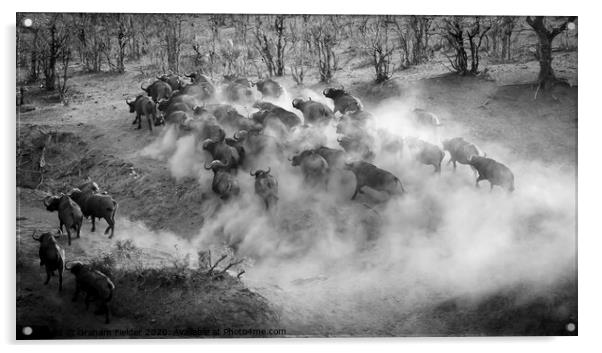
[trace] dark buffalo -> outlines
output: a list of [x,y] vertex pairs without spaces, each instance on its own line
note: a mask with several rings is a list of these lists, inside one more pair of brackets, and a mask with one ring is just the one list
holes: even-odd
[[450,159],[448,163],[452,163],[455,171],[458,163],[468,165],[470,165],[469,161],[472,156],[485,156],[477,147],[477,146],[465,140],[461,137],[450,138],[442,142],[444,150],[447,150],[450,154]]
[[176,112],[183,112],[189,114],[193,114],[194,110],[194,105],[192,106],[184,102],[176,102],[164,104],[163,103],[162,105],[163,101],[159,103],[159,110],[163,112],[163,116],[168,117],[171,113]]
[[363,107],[360,101],[342,88],[339,89],[335,88],[328,88],[323,91],[323,95],[328,98],[332,99],[334,102],[334,112],[339,112],[342,114],[349,112],[358,112],[363,110]]
[[220,166],[221,169],[224,169],[229,172],[234,171],[241,165],[241,157],[238,148],[226,143],[225,139],[221,141],[217,141],[209,139],[205,139],[202,144],[202,148],[210,153],[213,161],[217,160],[221,162],[225,166]]
[[110,322],[110,315],[109,302],[111,301],[115,287],[113,283],[106,275],[99,271],[94,269],[88,265],[84,265],[83,263],[76,261],[66,266],[66,269],[70,271],[75,277],[76,285],[74,294],[72,300],[73,302],[77,301],[80,291],[83,291],[86,295],[85,299],[86,309],[87,311],[89,308],[89,304],[93,299],[99,304],[94,314],[104,314],[106,325]]
[[391,196],[404,193],[405,191],[401,182],[396,176],[389,172],[381,169],[369,163],[362,161],[355,161],[357,162],[345,163],[344,169],[352,171],[355,175],[356,179],[356,188],[351,200],[354,200],[358,193],[362,192],[362,188],[365,186],[380,192],[385,192]]
[[311,185],[318,185],[323,183],[325,187],[327,187],[329,166],[325,158],[323,157],[314,150],[306,150],[290,158],[291,166],[300,166],[305,181]]
[[168,124],[172,124],[177,126],[181,126],[185,124],[190,116],[185,112],[181,111],[174,111],[165,117],[165,123]]
[[141,84],[141,89],[147,93],[150,98],[156,103],[163,99],[169,99],[172,94],[172,89],[170,85],[166,82],[159,80],[153,83],[145,88]]
[[237,196],[240,192],[240,188],[237,180],[235,176],[229,172],[230,168],[226,164],[219,160],[214,160],[209,165],[205,165],[205,169],[214,171],[214,175],[212,183],[212,190],[221,197],[220,198],[225,200]]
[[47,277],[44,283],[46,285],[48,284],[50,279],[56,270],[58,272],[59,284],[59,292],[62,291],[62,281],[63,277],[65,255],[64,251],[57,243],[55,237],[60,237],[61,233],[60,228],[55,236],[53,233],[44,233],[37,237],[36,236],[36,231],[33,231],[32,238],[40,243],[39,252],[40,266],[45,266]]
[[98,193],[100,192],[100,188],[99,185],[88,177],[86,181],[78,186],[76,187],[79,189],[83,192],[87,192]]
[[435,173],[441,173],[441,163],[445,155],[443,150],[438,146],[422,140],[414,138],[409,138],[406,140],[410,150],[414,151],[414,155],[416,160],[421,163],[426,165],[430,165],[434,166]]
[[68,237],[68,245],[71,245],[71,231],[75,231],[77,238],[79,238],[83,220],[83,212],[79,205],[75,201],[65,194],[61,194],[60,196],[49,196],[44,199],[43,203],[47,210],[51,212],[58,211],[59,223],[60,221],[59,228],[62,230],[64,224]]
[[248,79],[247,78],[236,76],[238,75],[223,75],[224,81],[227,83],[232,83],[243,86],[249,88],[253,87],[254,83]]
[[264,129],[273,131],[279,136],[285,136],[295,127],[301,125],[301,119],[295,114],[284,109],[274,110],[275,111],[262,110],[252,114],[251,119]]
[[284,148],[283,144],[276,138],[272,136],[264,134],[258,131],[251,131],[241,130],[235,133],[236,138],[244,147],[246,155],[254,157],[259,157],[264,153],[276,155],[281,155]]
[[266,78],[256,82],[255,85],[258,91],[262,93],[263,97],[268,97],[277,98],[281,96],[284,92],[283,87],[279,83],[275,81],[270,78]]
[[197,134],[197,138],[201,141],[205,141],[209,139],[213,141],[220,142],[224,141],[226,134],[222,127],[218,124],[215,118],[210,118],[203,120],[194,120],[189,124]]
[[339,149],[335,149],[323,146],[321,146],[313,150],[325,159],[328,163],[329,169],[336,168],[343,168],[344,165],[345,151]]
[[277,105],[270,102],[264,101],[258,101],[254,103],[252,107],[261,110],[271,111],[279,108],[282,109],[281,107]]
[[184,76],[190,78],[193,84],[194,83],[211,83],[211,81],[209,77],[205,75],[200,72],[193,72],[189,74],[185,74]]
[[301,120],[296,114],[285,109],[281,107],[268,102],[257,102],[252,106],[261,110],[258,112],[254,113],[252,117],[253,120],[264,126],[268,125],[270,120],[274,120],[278,121],[283,124],[286,128],[291,129],[302,124]]
[[190,78],[193,84],[186,85],[181,88],[183,92],[196,98],[197,99],[205,101],[215,98],[216,91],[215,87],[210,78],[204,75],[199,72],[194,72],[185,76]]
[[82,192],[79,188],[74,188],[69,195],[81,208],[84,217],[91,217],[92,221],[92,227],[91,231],[95,232],[95,218],[103,219],[107,222],[108,226],[103,234],[106,234],[111,231],[109,238],[113,238],[115,223],[115,215],[118,205],[116,201],[109,195],[101,195],[90,192]]
[[305,100],[298,98],[292,101],[293,107],[299,110],[303,113],[304,119],[306,124],[328,124],[334,117],[332,110],[327,106],[319,102],[311,100],[311,97],[309,100]]
[[236,149],[239,157],[238,162],[238,166],[244,165],[245,161],[246,151],[244,146],[244,142],[246,138],[246,130],[241,130],[241,131],[234,133],[233,137],[229,137],[225,139],[226,144]]
[[274,208],[278,200],[278,184],[277,180],[274,176],[270,174],[271,168],[266,169],[268,170],[258,170],[254,172],[250,171],[251,176],[255,177],[255,192],[263,201],[265,205],[266,209]]
[[156,77],[157,79],[162,81],[168,83],[172,90],[173,91],[179,90],[183,86],[183,82],[181,81],[180,76],[176,74],[171,73],[169,74],[165,74]]
[[192,111],[197,105],[195,97],[191,96],[180,91],[174,91],[171,96],[167,99],[163,99],[158,102],[157,107],[158,110],[164,113],[164,116],[168,116],[171,112],[179,110],[184,111]]
[[152,132],[155,122],[158,122],[156,104],[152,102],[149,98],[142,95],[139,95],[135,100],[131,102],[126,99],[126,103],[130,106],[130,113],[136,113],[136,117],[132,124],[138,123],[138,129],[141,129],[141,117],[144,116],[146,117],[148,123],[149,129]]
[[233,132],[241,130],[245,130],[251,132],[257,132],[262,130],[263,126],[253,120],[242,115],[232,106],[225,104],[209,105],[208,108],[216,118],[219,124]]
[[478,156],[472,156],[469,161],[469,164],[477,170],[478,176],[475,183],[478,188],[480,180],[489,180],[490,184],[490,189],[492,191],[494,184],[506,189],[509,193],[514,191],[514,175],[508,167],[490,158]]
[[216,90],[214,86],[209,82],[198,82],[191,84],[187,85],[181,88],[181,92],[198,100],[207,101],[211,100],[215,98]]

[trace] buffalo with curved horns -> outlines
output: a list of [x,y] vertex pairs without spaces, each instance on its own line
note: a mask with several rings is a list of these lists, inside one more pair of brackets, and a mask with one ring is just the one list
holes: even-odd
[[288,159],[290,160],[292,166],[300,166],[305,181],[311,185],[323,184],[326,189],[328,182],[328,177],[329,165],[325,158],[323,157],[314,150],[306,150]]
[[300,98],[297,98],[292,101],[292,106],[302,112],[304,117],[304,122],[307,124],[327,124],[334,118],[334,114],[331,109],[327,106],[319,102],[311,100],[312,99],[304,100]]
[[278,200],[278,184],[277,180],[274,176],[270,174],[271,168],[268,167],[268,169],[264,171],[265,170],[250,171],[251,176],[255,177],[255,192],[263,201],[267,211],[271,208],[275,207]]
[[361,189],[366,186],[372,189],[380,192],[384,192],[391,196],[404,193],[405,191],[401,182],[396,176],[389,172],[381,169],[369,163],[363,161],[347,162],[344,168],[354,173],[356,180],[356,186],[355,191],[350,200],[354,200],[358,193],[364,192]]
[[63,194],[59,196],[48,196],[44,198],[43,203],[47,210],[51,212],[58,211],[59,222],[59,229],[62,230],[64,224],[68,237],[68,245],[71,245],[71,230],[75,231],[77,238],[80,238],[80,233],[83,220],[83,211],[77,203],[67,195]]
[[56,270],[58,272],[59,284],[59,292],[62,291],[62,283],[64,268],[65,253],[57,243],[56,238],[62,235],[60,228],[56,234],[57,235],[47,232],[36,237],[37,230],[33,231],[32,238],[40,243],[39,252],[40,266],[45,266],[47,277],[44,283],[46,285],[48,284],[50,279]]
[[130,113],[136,113],[136,117],[132,123],[134,125],[138,122],[138,129],[141,129],[141,117],[145,116],[148,123],[149,129],[152,133],[154,125],[158,125],[162,124],[162,120],[158,118],[157,113],[157,109],[156,104],[149,99],[149,98],[142,95],[138,95],[134,101],[130,101],[130,100],[126,98],[126,102],[130,108]]
[[212,184],[212,189],[215,193],[219,195],[221,199],[226,200],[236,196],[240,194],[240,188],[237,180],[235,176],[229,172],[228,166],[220,160],[213,160],[212,162],[204,166],[206,170],[212,170],[214,173]]
[[152,99],[156,103],[163,99],[168,99],[172,94],[172,88],[168,83],[161,80],[158,80],[145,87],[141,83],[141,89],[147,93]]
[[363,106],[358,98],[353,96],[342,88],[328,88],[323,91],[323,95],[328,98],[332,99],[334,103],[334,112],[339,112],[342,114],[349,112],[358,112],[363,110]]
[[103,194],[96,194],[90,191],[84,192],[77,188],[74,188],[69,195],[81,208],[84,217],[91,217],[92,221],[92,227],[91,231],[95,232],[95,218],[104,218],[108,225],[104,233],[106,234],[111,231],[109,238],[113,237],[115,225],[115,214],[117,210],[118,204],[111,196]]
[[98,304],[95,314],[105,314],[105,324],[110,322],[109,318],[110,314],[109,303],[113,296],[115,286],[111,280],[103,273],[93,268],[78,261],[73,261],[66,264],[65,268],[71,272],[75,277],[76,286],[72,301],[75,302],[81,290],[86,294],[85,301],[87,311],[89,308],[89,304],[92,300],[96,300]]

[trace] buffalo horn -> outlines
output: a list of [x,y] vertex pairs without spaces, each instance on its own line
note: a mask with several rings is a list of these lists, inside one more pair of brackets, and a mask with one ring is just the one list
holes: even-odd
[[209,139],[204,140],[202,144],[202,148],[204,149],[208,148],[209,144],[214,143],[214,142],[211,138],[207,138]]
[[71,270],[72,266],[70,267],[67,265],[75,262],[77,261],[68,261],[66,262],[65,263],[65,269],[67,270]]
[[52,199],[53,196],[48,196],[44,198],[43,202],[45,207],[48,207],[49,205],[47,201],[50,199]]

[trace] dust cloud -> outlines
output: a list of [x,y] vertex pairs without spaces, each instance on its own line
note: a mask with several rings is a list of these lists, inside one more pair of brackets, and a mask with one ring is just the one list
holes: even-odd
[[[175,244],[191,253],[204,249],[234,248],[238,257],[249,259],[244,281],[276,304],[282,304],[284,316],[300,321],[366,326],[386,321],[417,308],[457,296],[474,298],[517,285],[524,285],[531,293],[539,293],[559,279],[576,275],[576,175],[574,166],[552,165],[535,160],[524,160],[499,143],[474,140],[465,128],[454,124],[453,131],[449,127],[425,128],[416,125],[410,117],[410,111],[418,105],[411,99],[391,100],[365,109],[374,115],[366,129],[374,139],[375,165],[391,172],[400,178],[407,192],[404,196],[379,204],[377,194],[368,190],[354,201],[350,200],[356,180],[350,172],[335,169],[326,189],[308,187],[304,182],[300,170],[283,157],[264,155],[253,168],[270,168],[280,183],[278,207],[271,212],[265,211],[253,188],[253,179],[245,169],[238,173],[242,196],[224,203],[215,196],[204,209],[204,224],[196,237],[189,239],[143,230],[148,240],[168,251]],[[384,149],[388,142],[409,136],[417,137],[438,145],[446,138],[461,136],[478,145],[488,156],[507,165],[515,174],[516,190],[511,195],[496,187],[490,192],[487,180],[475,189],[473,171],[467,166],[459,164],[456,171],[448,164],[449,154],[444,158],[441,175],[433,173],[433,167],[419,164],[405,145],[399,150]],[[199,177],[199,186],[209,193],[213,174],[201,167],[208,157],[191,135],[178,136],[171,127],[143,152],[168,164],[174,178],[193,176]],[[291,134],[285,156],[320,144],[339,149],[334,124],[324,129],[298,129]],[[288,93],[281,100],[271,101],[299,114],[291,105],[292,97],[309,97],[332,106],[332,102],[318,93],[305,89],[295,96]]]

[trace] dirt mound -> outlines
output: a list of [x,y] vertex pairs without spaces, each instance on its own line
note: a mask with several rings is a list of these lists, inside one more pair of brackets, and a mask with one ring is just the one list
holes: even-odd
[[195,232],[203,221],[199,209],[207,196],[200,189],[196,180],[190,178],[175,182],[166,167],[160,166],[153,160],[140,160],[134,168],[134,163],[92,147],[91,141],[82,139],[82,130],[78,125],[62,127],[59,131],[56,127],[33,125],[22,125],[18,131],[17,148],[17,186],[44,191],[53,194],[62,192],[66,193],[89,177],[100,185],[102,190],[112,195],[120,203],[119,214],[134,220],[143,220],[152,229],[167,229],[186,235]]

